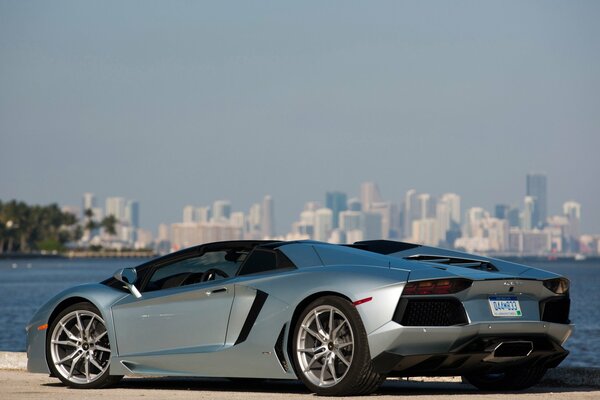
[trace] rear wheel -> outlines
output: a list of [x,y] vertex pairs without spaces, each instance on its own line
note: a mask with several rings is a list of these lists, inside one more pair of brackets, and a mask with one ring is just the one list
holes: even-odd
[[488,374],[471,374],[463,376],[464,380],[481,390],[500,391],[521,390],[526,389],[539,383],[548,369],[541,367],[516,367],[500,373]]
[[356,308],[347,300],[333,296],[327,296],[318,299],[309,304],[300,315],[294,328],[293,345],[293,360],[297,374],[306,386],[312,391],[319,395],[331,395],[338,396],[345,395],[366,394],[375,391],[385,378],[374,372],[369,350],[366,332]]
[[96,307],[90,304],[81,302],[70,306],[60,312],[51,324],[47,335],[46,346],[46,352],[48,364],[54,375],[67,385],[74,388],[101,388],[118,382],[123,376],[109,376],[111,349],[105,323]]

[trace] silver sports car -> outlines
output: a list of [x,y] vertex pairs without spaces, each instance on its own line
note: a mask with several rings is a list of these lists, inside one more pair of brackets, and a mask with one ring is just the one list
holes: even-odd
[[436,248],[391,241],[365,241],[346,246],[310,241],[232,241],[200,245],[149,261],[135,268],[123,269],[104,282],[71,288],[55,296],[36,313],[27,328],[28,371],[48,374],[75,388],[99,388],[115,383],[125,375],[189,376],[272,379],[299,379],[312,391],[321,395],[353,395],[373,392],[387,376],[460,375],[476,387],[487,390],[518,390],[537,384],[548,368],[556,367],[569,353],[562,346],[572,331],[569,319],[569,280],[553,273],[505,261]]

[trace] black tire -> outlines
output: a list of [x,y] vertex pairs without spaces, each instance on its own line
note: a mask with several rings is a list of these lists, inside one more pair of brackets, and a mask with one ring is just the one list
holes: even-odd
[[471,374],[463,376],[463,380],[471,384],[481,390],[490,391],[510,391],[527,389],[539,383],[548,369],[541,367],[515,367],[500,373],[492,374]]
[[80,389],[96,389],[113,385],[120,381],[123,376],[109,375],[110,359],[110,345],[104,321],[98,309],[88,302],[82,302],[71,305],[60,312],[50,324],[46,338],[46,359],[53,376],[57,377],[67,386]]
[[[326,296],[317,299],[308,305],[299,316],[294,326],[292,348],[292,359],[296,373],[309,390],[319,395],[330,396],[362,395],[374,392],[386,378],[374,371],[368,344],[367,335],[359,314],[354,305],[342,298],[334,296]],[[318,329],[316,324],[321,324],[322,329]],[[308,348],[317,350],[311,352]]]

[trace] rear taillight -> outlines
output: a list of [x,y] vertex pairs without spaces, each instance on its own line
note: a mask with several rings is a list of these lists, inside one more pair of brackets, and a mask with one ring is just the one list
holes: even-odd
[[556,279],[551,279],[543,281],[544,286],[551,291],[557,294],[565,294],[569,292],[570,283],[568,279],[564,278],[554,278]]
[[470,287],[472,283],[472,281],[465,279],[440,279],[436,280],[431,280],[411,282],[406,284],[402,294],[405,295],[440,295],[457,293]]

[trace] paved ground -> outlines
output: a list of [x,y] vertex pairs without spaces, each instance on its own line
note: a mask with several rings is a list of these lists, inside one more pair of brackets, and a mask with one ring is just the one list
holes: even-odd
[[[11,370],[0,370],[0,398],[4,400],[23,399],[68,400],[99,399],[105,400],[138,399],[150,400],[159,399],[224,399],[229,400],[244,399],[308,399],[317,397],[306,391],[301,384],[294,382],[268,381],[259,384],[232,382],[226,380],[158,378],[125,378],[118,387],[99,390],[79,390],[69,389],[60,384],[58,380],[42,374],[31,374],[23,371]],[[468,385],[457,382],[410,382],[394,380],[388,380],[374,396],[368,396],[370,400],[404,396],[411,399],[447,399],[451,395],[453,400],[468,399],[501,399],[514,398],[516,394],[496,393],[482,393]],[[519,399],[600,399],[600,388],[575,387],[567,388],[537,387],[517,394]]]

